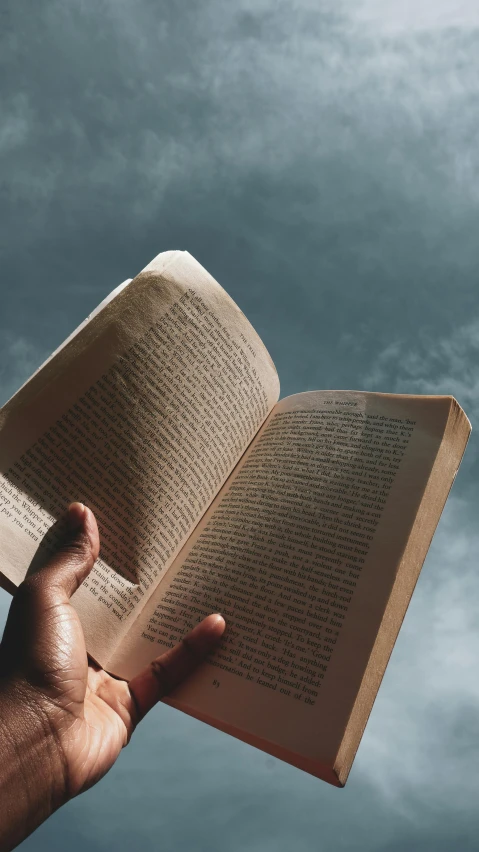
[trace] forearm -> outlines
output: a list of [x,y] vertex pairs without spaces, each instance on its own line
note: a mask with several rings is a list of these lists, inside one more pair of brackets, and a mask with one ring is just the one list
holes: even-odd
[[33,705],[29,692],[17,684],[4,683],[0,687],[0,852],[5,852],[14,848],[62,804],[65,799],[64,769],[59,749],[47,719],[43,717],[37,706]]

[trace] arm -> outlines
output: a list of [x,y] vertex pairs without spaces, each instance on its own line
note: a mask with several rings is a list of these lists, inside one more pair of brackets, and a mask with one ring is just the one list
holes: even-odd
[[129,683],[112,677],[88,660],[80,621],[69,600],[90,571],[99,552],[99,535],[93,512],[76,502],[66,514],[62,545],[41,572],[29,573],[13,599],[0,652],[0,851],[6,852],[18,844],[62,804],[90,787],[106,774],[131,736],[137,724],[155,704],[185,678],[213,647],[223,632],[225,623],[219,615],[209,616],[178,645],[152,663]]

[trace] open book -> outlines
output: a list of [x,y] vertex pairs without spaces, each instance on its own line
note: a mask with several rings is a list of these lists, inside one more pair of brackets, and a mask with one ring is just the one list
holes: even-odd
[[228,625],[221,647],[169,698],[167,703],[336,785],[344,785],[415,584],[468,439],[470,423],[455,399],[343,391],[305,392],[279,401],[278,373],[260,339],[232,299],[187,252],[164,252],[90,318],[0,411],[0,546],[5,586],[18,586],[48,529],[72,500],[82,501],[95,511],[101,535],[101,557],[74,598],[91,656],[112,673],[128,679],[209,613],[222,612]]

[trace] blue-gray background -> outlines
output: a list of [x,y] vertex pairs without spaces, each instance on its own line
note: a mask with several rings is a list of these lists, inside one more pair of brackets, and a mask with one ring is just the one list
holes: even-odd
[[[0,394],[3,401],[112,287],[138,272],[159,250],[188,248],[231,293],[261,334],[279,368],[283,394],[314,388],[350,388],[455,394],[475,424],[479,414],[479,146],[479,7],[476,0],[261,0],[158,2],[154,0],[41,0],[3,0],[0,9],[0,133],[1,207]],[[174,850],[178,852],[286,852],[308,850],[422,850],[479,849],[479,595],[477,577],[477,442],[473,438],[423,571],[346,789],[341,792],[164,706],[153,711],[105,781],[61,811],[24,844],[25,850]],[[9,599],[1,594],[2,614]]]

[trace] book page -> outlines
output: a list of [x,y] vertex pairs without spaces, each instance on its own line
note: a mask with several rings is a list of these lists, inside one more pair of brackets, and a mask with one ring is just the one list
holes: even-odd
[[278,377],[267,351],[241,311],[207,272],[186,252],[168,252],[156,259],[49,361],[0,412],[0,542],[7,579],[18,585],[43,538],[53,521],[60,517],[71,500],[83,501],[94,510],[99,524],[102,548],[98,563],[74,598],[85,631],[88,651],[101,663],[106,662],[132,617],[144,604],[240,458],[278,398]]
[[[224,616],[228,626],[221,648],[168,700],[175,706],[334,783],[340,783],[335,763],[371,653],[446,429],[454,401],[445,397],[414,397],[348,392],[301,393],[279,403],[152,599],[132,628],[112,663],[118,673],[129,678],[150,659],[173,644],[204,615],[215,610]],[[409,560],[417,576],[454,474],[441,483],[432,515],[425,524],[428,540]],[[455,463],[457,468],[464,446],[465,436]]]

